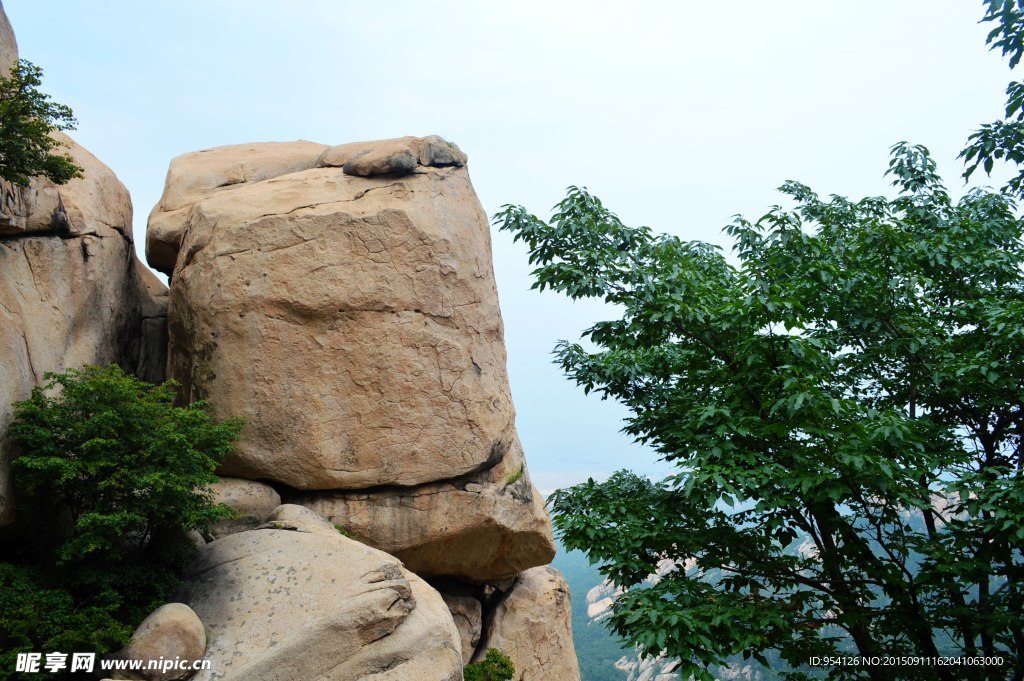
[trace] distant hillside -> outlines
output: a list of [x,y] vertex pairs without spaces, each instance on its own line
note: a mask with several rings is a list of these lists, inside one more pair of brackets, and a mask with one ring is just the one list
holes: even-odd
[[[645,664],[640,662],[636,649],[624,644],[601,623],[592,621],[588,615],[587,595],[589,591],[603,584],[604,580],[595,566],[590,566],[584,553],[577,551],[567,551],[559,544],[558,553],[552,564],[563,573],[572,593],[572,615],[573,637],[583,681],[662,681],[668,678],[679,679],[678,674],[655,673],[651,667],[662,668],[665,662],[656,663],[652,660]],[[780,678],[776,672],[751,661],[744,661],[740,655],[730,659],[728,667],[711,669],[712,673],[722,681],[775,681]],[[788,667],[775,653],[770,652],[766,655],[772,668],[783,669]],[[824,670],[802,668],[812,677],[824,676]]]
[[582,681],[627,681],[627,673],[615,667],[616,661],[626,656],[635,656],[635,651],[624,645],[600,623],[590,621],[587,615],[586,594],[593,588],[602,584],[603,579],[594,566],[589,565],[586,556],[580,551],[567,551],[560,546],[552,565],[563,573],[569,585],[572,596],[572,617],[573,637],[580,666]]

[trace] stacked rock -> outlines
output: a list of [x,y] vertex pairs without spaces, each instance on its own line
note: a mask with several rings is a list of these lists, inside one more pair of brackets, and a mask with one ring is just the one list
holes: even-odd
[[[240,678],[286,659],[304,659],[302,678],[461,678],[461,666],[497,647],[512,658],[519,679],[578,679],[565,579],[547,566],[555,551],[548,514],[530,478],[515,426],[492,263],[489,223],[469,180],[465,153],[438,136],[328,146],[305,142],[238,145],[185,154],[171,161],[163,196],[149,218],[147,258],[170,278],[168,376],[181,384],[181,401],[205,400],[217,418],[244,416],[248,424],[236,452],[224,462],[222,498],[238,504],[242,520],[235,529],[221,525],[183,594],[210,629],[210,651],[220,679]],[[349,639],[354,610],[322,594],[363,592],[381,582],[409,584],[395,592],[408,619],[418,606],[436,611],[427,590],[449,606],[437,631],[453,633],[400,655],[366,657],[385,661],[374,677],[350,658],[311,655],[309,641],[288,631],[310,627]],[[302,604],[273,642],[237,629],[269,617],[237,604],[262,602],[274,588],[284,588]],[[270,542],[264,535],[289,529],[260,523],[279,500],[314,511],[330,530],[309,539],[302,530]],[[362,577],[316,563],[343,561],[362,544],[400,559],[405,570],[372,566]],[[324,581],[316,598],[300,597],[307,585]],[[214,597],[224,589],[238,589],[235,600]],[[229,673],[232,660],[245,654],[245,666]],[[271,588],[252,572],[278,577]]]

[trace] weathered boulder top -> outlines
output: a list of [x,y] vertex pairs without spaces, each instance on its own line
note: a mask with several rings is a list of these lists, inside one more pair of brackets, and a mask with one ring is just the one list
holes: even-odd
[[410,174],[422,167],[466,166],[467,157],[457,146],[436,135],[419,138],[410,136],[391,139],[350,143],[332,146],[306,141],[257,143],[225,146],[183,154],[172,160],[165,182],[164,193],[150,215],[147,232],[146,255],[150,265],[168,275],[172,274],[185,229],[188,210],[200,200],[220,191],[242,184],[259,182],[313,168],[336,167],[347,175],[367,177],[382,175],[396,176]]
[[491,252],[490,225],[470,182],[464,153],[439,137],[409,137],[331,147],[304,142],[231,146],[178,157],[171,164],[163,197],[149,219],[150,262],[172,274],[169,308],[169,376],[179,382],[182,400],[206,400],[215,418],[243,416],[248,423],[237,450],[224,460],[221,475],[278,482],[299,490],[346,490],[393,486],[409,487],[473,474],[496,466],[517,443]]

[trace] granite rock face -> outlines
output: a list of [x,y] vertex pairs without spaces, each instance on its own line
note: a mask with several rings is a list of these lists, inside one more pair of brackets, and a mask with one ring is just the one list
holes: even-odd
[[12,27],[3,9],[2,3],[0,3],[0,66],[5,76],[18,58],[18,49],[15,35]]
[[225,189],[235,188],[241,184],[258,182],[294,172],[314,167],[318,157],[327,147],[316,143],[299,141],[284,143],[262,143],[225,146],[182,155],[172,160],[168,172],[162,197],[149,216],[147,231],[146,256],[150,265],[167,275],[172,275],[180,243],[184,235],[189,209],[200,200]]
[[[208,399],[215,416],[244,415],[249,423],[237,452],[223,464],[224,475],[273,480],[298,489],[357,489],[387,485],[410,486],[467,475],[496,465],[514,440],[514,413],[508,388],[501,322],[491,265],[488,223],[462,167],[422,167],[406,178],[355,177],[331,167],[302,170],[259,181],[236,183],[197,200],[188,210],[172,278],[169,315],[171,376],[183,384],[183,399]],[[161,205],[178,206],[166,197],[194,196],[178,188],[172,171]],[[174,165],[194,167],[200,160],[180,157]],[[219,160],[217,150],[194,156]]]
[[459,633],[441,596],[392,557],[340,535],[328,522],[306,508],[281,506],[262,528],[233,534],[206,545],[176,597],[194,610],[209,630],[206,659],[211,660],[211,669],[194,674],[195,681],[212,681],[318,679],[322,681],[355,681],[363,678],[378,681],[460,681],[463,674]]
[[495,606],[474,661],[483,658],[488,648],[496,648],[510,657],[516,670],[516,681],[546,681],[552,679],[563,681],[579,681],[580,673],[573,645],[569,588],[560,572],[550,567],[535,567],[520,574],[511,589]]
[[182,400],[206,399],[216,417],[245,416],[248,424],[239,447],[222,465],[222,475],[272,481],[296,490],[290,499],[310,506],[370,545],[392,553],[421,575],[451,575],[474,581],[510,578],[523,569],[548,562],[555,552],[543,501],[530,482],[516,432],[506,370],[502,326],[491,262],[489,225],[465,170],[466,156],[439,137],[411,137],[328,147],[307,142],[235,146],[188,154],[173,160],[162,199],[149,220],[150,262],[164,270],[173,257],[169,311],[170,375],[182,384]]
[[479,644],[482,627],[482,606],[481,601],[472,595],[450,594],[442,591],[441,596],[448,607],[460,636],[462,656],[464,664],[469,664]]
[[70,138],[58,133],[75,162],[83,168],[83,176],[60,186],[39,177],[23,188],[0,180],[0,398],[0,525],[12,519],[9,483],[9,445],[1,439],[12,417],[12,402],[27,398],[32,388],[44,381],[44,373],[91,364],[118,364],[148,380],[161,381],[165,373],[166,323],[163,310],[166,290],[135,258],[131,235],[132,205],[127,191],[110,169]]
[[521,571],[550,562],[555,554],[549,519],[541,496],[529,481],[520,445],[517,440],[499,463],[490,469],[461,480],[432,483],[406,489],[318,492],[297,495],[294,501],[309,507],[343,528],[357,539],[398,557],[409,569],[428,577],[449,576],[472,582],[494,583],[513,578]]

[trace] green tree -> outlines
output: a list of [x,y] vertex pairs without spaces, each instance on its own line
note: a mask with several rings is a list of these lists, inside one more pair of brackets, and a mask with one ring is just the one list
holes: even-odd
[[514,678],[515,670],[511,659],[499,650],[493,648],[488,650],[484,659],[480,661],[466,665],[464,669],[464,681],[510,681]]
[[42,69],[25,60],[20,60],[11,69],[8,77],[0,77],[0,177],[22,186],[27,185],[32,177],[42,175],[60,185],[81,174],[81,169],[68,154],[56,153],[65,145],[52,136],[52,131],[74,129],[76,122],[69,107],[51,101],[49,96],[39,90],[42,78]]
[[[895,145],[888,172],[899,189],[898,198],[822,199],[803,184],[788,181],[781,189],[796,209],[775,208],[754,223],[738,218],[726,231],[734,240],[735,266],[714,246],[627,226],[584,189],[571,188],[547,224],[521,207],[507,206],[494,220],[527,246],[538,288],[610,302],[622,317],[597,323],[584,333],[591,347],[561,341],[556,361],[584,390],[622,401],[631,411],[625,431],[677,466],[677,474],[657,484],[622,471],[600,485],[593,481],[553,494],[554,523],[567,547],[584,551],[625,594],[617,599],[610,624],[617,633],[646,650],[683,659],[683,673],[712,679],[706,668],[737,654],[763,661],[772,650],[796,668],[815,655],[1003,655],[1003,668],[862,667],[833,669],[833,678],[995,678],[1024,673],[1021,578],[1024,529],[1021,434],[1024,417],[1024,245],[1011,198],[977,189],[955,203],[945,190],[924,147]],[[676,567],[653,583],[645,581],[666,560]]]
[[174,407],[172,385],[149,385],[113,367],[92,367],[47,375],[47,384],[34,389],[30,399],[15,404],[15,419],[7,431],[20,454],[12,463],[18,518],[15,536],[7,537],[0,550],[0,679],[14,679],[15,654],[24,651],[93,651],[102,654],[123,645],[141,619],[166,600],[189,562],[193,545],[186,536],[188,529],[205,530],[214,519],[230,514],[228,508],[215,505],[207,485],[217,480],[212,471],[233,446],[242,426],[238,420],[214,424],[199,403],[182,408]]
[[[1017,174],[1011,178],[1004,189],[1019,197],[1024,195],[1024,171],[1021,167],[1024,162],[1024,81],[1011,81],[1006,88],[1005,118],[984,125],[970,136],[968,145],[960,155],[965,161],[964,179],[969,179],[979,167],[990,174],[996,164],[1008,162],[1017,166]],[[987,42],[993,50],[999,50],[1004,57],[1008,57],[1010,68],[1016,67],[1024,55],[1024,0],[984,0],[985,10],[982,22],[994,24],[987,37]]]

